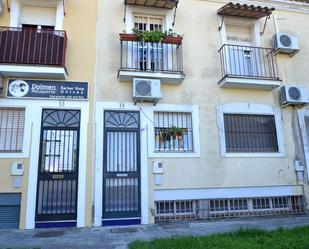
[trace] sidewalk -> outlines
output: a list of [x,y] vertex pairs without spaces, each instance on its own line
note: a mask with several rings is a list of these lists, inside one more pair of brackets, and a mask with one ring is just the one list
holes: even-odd
[[27,230],[23,231],[17,230],[0,230],[0,249],[8,248],[13,249],[31,249],[35,248],[50,249],[64,249],[68,248],[89,249],[101,248],[108,249],[123,249],[127,248],[127,244],[135,240],[150,240],[154,238],[158,238],[174,236],[197,236],[232,231],[242,228],[257,228],[271,230],[281,227],[286,228],[309,225],[309,216],[298,216],[296,217],[272,218],[260,218],[240,219],[217,221],[209,221],[165,224],[161,225],[156,224],[152,225],[146,225],[123,227],[103,227],[81,228]]

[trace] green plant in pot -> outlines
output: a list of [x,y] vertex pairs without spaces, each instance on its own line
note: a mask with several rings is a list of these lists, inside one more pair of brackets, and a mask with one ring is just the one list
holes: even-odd
[[170,127],[168,132],[171,137],[175,140],[176,138],[181,139],[182,139],[183,133],[183,129],[175,126],[171,126],[173,127]]
[[170,140],[170,136],[168,131],[166,130],[161,131],[160,129],[159,134],[160,138],[160,142],[163,143]]
[[[168,131],[169,135],[172,139],[174,149],[175,147],[176,149],[176,141],[178,141],[178,144],[181,140],[182,142],[183,133],[183,129],[180,128],[175,126],[171,126],[173,127],[170,127]],[[178,146],[179,148],[179,143]]]
[[159,30],[147,31],[145,31],[143,32],[135,28],[133,29],[132,30],[133,34],[137,35],[139,40],[143,40],[145,42],[156,42],[156,43],[160,42],[164,39],[165,35],[165,33]]
[[176,33],[171,29],[169,29],[169,30],[165,32],[165,37],[164,35],[163,43],[179,45],[182,44],[183,37],[184,36]]

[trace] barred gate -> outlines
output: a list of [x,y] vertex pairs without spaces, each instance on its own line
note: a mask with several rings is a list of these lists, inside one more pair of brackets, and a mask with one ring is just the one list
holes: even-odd
[[103,181],[103,219],[139,218],[141,214],[140,205],[140,149],[139,112],[106,111],[104,117],[104,142]]
[[80,111],[76,110],[64,110],[44,109],[42,116],[40,147],[38,174],[36,209],[36,221],[49,221],[72,220],[76,220],[77,214],[77,201],[78,179],[79,140],[80,132]]

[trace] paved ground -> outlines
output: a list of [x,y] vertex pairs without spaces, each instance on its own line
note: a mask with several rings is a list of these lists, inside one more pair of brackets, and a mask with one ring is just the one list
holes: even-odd
[[241,228],[258,228],[272,230],[280,227],[287,228],[291,228],[299,226],[309,225],[309,216],[299,216],[297,217],[273,218],[259,218],[218,221],[207,222],[175,223],[160,225],[146,225],[123,227],[99,227],[87,228],[53,229],[25,230],[26,231],[12,230],[0,230],[0,249],[4,249],[8,248],[13,249],[28,249],[32,248],[53,249],[64,249],[68,248],[89,249],[101,248],[106,249],[123,249],[127,248],[127,244],[132,241],[141,239],[144,240],[150,240],[154,238],[176,236],[196,236],[237,230]]

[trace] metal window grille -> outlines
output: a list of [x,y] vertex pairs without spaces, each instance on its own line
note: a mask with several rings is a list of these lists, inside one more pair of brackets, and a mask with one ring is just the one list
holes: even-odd
[[0,111],[0,151],[11,152],[22,151],[23,141],[24,130],[25,114],[25,110],[17,108],[1,108]]
[[278,146],[276,128],[275,119],[274,115],[259,115],[237,114],[224,114],[224,124],[226,147],[226,152],[278,152]]
[[161,220],[180,219],[187,220],[196,219],[197,217],[197,201],[193,200],[181,200],[177,201],[164,201],[156,202],[155,211],[155,216]]
[[[184,112],[154,112],[155,146],[155,151],[178,151],[182,152],[193,151],[193,142],[192,119],[192,114]],[[177,128],[182,131],[179,134],[172,131]]]
[[302,196],[277,196],[275,197],[245,198],[215,199],[187,200],[182,200],[160,201],[155,202],[155,218],[156,222],[189,220],[202,219],[206,219],[206,220],[227,218],[240,217],[271,216],[305,214],[305,204]]

